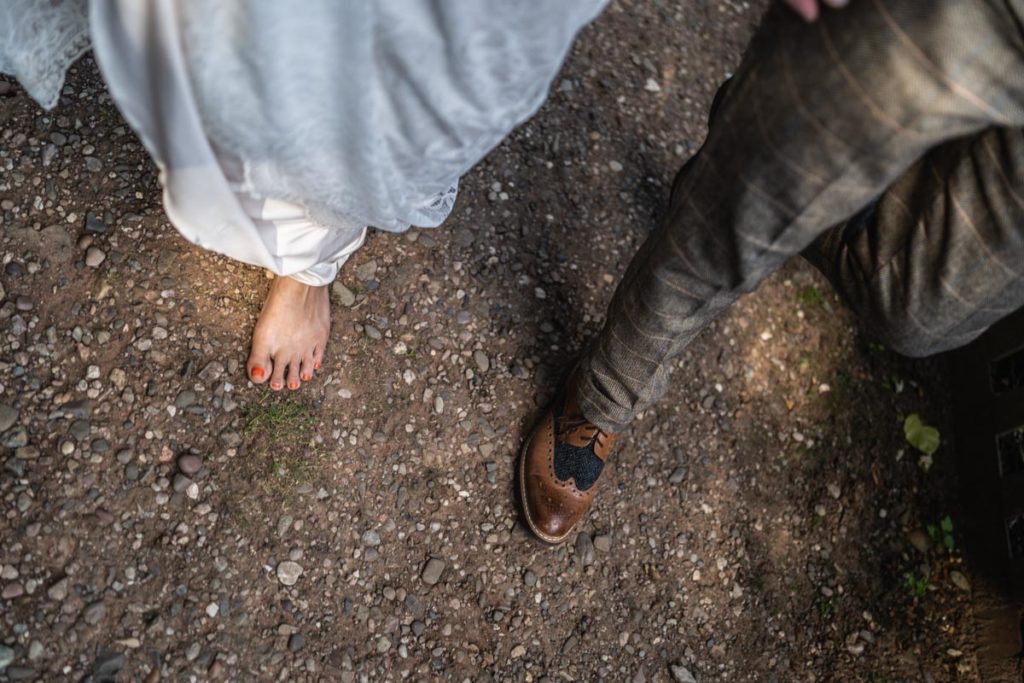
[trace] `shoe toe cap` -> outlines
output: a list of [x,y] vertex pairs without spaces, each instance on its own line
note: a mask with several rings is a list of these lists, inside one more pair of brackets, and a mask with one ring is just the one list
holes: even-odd
[[531,528],[542,540],[551,543],[558,543],[564,540],[572,530],[580,516],[565,509],[554,500],[545,500],[543,496],[528,496],[524,502],[528,521]]

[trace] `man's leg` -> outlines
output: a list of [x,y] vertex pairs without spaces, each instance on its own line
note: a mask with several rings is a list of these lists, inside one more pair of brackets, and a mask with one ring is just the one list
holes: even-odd
[[1013,3],[945,0],[924,3],[914,0],[858,0],[842,11],[826,12],[821,21],[808,25],[780,8],[770,13],[754,40],[738,72],[716,103],[706,144],[677,177],[669,213],[634,258],[612,302],[605,327],[582,358],[578,399],[584,415],[605,431],[619,431],[640,411],[664,394],[670,361],[717,315],[828,228],[841,223],[875,199],[933,146],[994,126],[1018,126],[1024,123],[1024,46],[1018,26],[1023,12],[1012,13]]
[[714,317],[828,229],[847,220],[877,198],[933,147],[991,128],[1024,124],[1024,43],[1019,31],[1023,3],[971,0],[856,0],[845,10],[826,13],[818,23],[807,25],[781,8],[771,13],[757,34],[737,74],[717,96],[706,143],[678,174],[668,215],[635,256],[613,299],[605,326],[584,355],[572,379],[526,443],[520,462],[520,490],[526,522],[538,537],[553,543],[565,539],[589,505],[616,432],[665,392],[670,362]]
[[825,232],[804,254],[826,275],[868,329],[896,350],[910,356],[925,356],[967,344],[1007,314],[1024,304],[1024,129],[990,129],[975,136],[947,143],[929,152],[875,202],[844,225]]

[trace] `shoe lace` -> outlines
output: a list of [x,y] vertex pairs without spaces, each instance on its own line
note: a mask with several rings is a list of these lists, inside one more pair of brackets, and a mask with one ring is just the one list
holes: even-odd
[[559,437],[563,437],[574,431],[582,428],[590,446],[595,444],[599,447],[604,447],[609,434],[598,427],[589,422],[585,417],[576,415],[564,415],[557,418],[557,432]]

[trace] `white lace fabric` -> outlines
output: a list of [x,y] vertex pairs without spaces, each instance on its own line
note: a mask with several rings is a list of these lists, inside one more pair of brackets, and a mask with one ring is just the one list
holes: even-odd
[[90,48],[88,13],[88,0],[1,0],[0,5],[0,72],[14,75],[30,95],[45,109],[52,109],[58,102],[67,69]]
[[[167,217],[189,241],[227,256],[317,284],[325,284],[362,237],[364,225],[390,231],[439,225],[453,209],[460,177],[541,106],[577,32],[600,12],[607,0],[372,0],[0,0],[0,71],[14,74],[35,99],[48,108],[57,103],[67,67],[91,45],[115,103],[160,168]],[[261,211],[268,201],[288,204],[287,216],[269,219]]]

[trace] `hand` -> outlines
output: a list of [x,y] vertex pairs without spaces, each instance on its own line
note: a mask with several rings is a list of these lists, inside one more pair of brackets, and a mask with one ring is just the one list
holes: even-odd
[[[807,22],[813,22],[819,16],[819,0],[783,0]],[[830,7],[839,8],[846,6],[849,0],[820,0]]]

